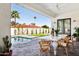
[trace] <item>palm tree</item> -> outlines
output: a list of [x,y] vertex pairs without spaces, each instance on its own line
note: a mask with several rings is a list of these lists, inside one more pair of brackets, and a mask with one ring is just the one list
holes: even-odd
[[[11,18],[14,18],[15,23],[14,27],[16,27],[16,19],[19,18],[20,18],[18,11],[14,10],[11,12]],[[15,35],[17,34],[15,33],[14,33]],[[15,30],[14,29],[14,31],[15,31]]]
[[35,19],[37,19],[37,17],[36,16],[32,17],[34,18],[33,23],[31,23],[35,25],[36,23],[35,24]]

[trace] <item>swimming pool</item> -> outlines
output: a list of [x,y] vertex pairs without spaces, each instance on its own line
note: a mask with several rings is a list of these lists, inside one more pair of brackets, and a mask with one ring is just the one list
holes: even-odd
[[12,37],[11,40],[12,45],[13,44],[24,43],[30,42],[33,38],[22,37],[20,36],[15,36],[17,37]]

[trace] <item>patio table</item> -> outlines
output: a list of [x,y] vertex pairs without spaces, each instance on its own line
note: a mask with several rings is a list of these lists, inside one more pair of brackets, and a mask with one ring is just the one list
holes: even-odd
[[57,46],[58,46],[57,41],[64,38],[64,37],[68,35],[65,35],[53,36],[50,35],[50,36],[41,37],[41,39],[50,40],[51,42],[52,47],[53,45],[54,51],[54,55],[56,55],[56,54],[57,50],[56,52]]

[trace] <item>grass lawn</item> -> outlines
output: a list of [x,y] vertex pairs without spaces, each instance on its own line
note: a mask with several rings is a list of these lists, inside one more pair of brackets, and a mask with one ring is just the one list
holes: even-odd
[[32,36],[47,36],[47,34],[32,34]]

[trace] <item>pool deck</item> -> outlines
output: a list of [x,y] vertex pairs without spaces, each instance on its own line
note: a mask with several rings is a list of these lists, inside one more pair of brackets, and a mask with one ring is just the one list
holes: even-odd
[[11,55],[16,56],[38,56],[40,54],[39,47],[39,43],[38,45],[39,40],[35,39],[27,43],[15,44],[12,46],[13,52],[13,54]]
[[[39,41],[41,40],[35,39],[27,43],[21,43],[12,45],[13,52],[12,56],[40,56],[41,53],[40,52]],[[74,42],[74,48],[71,52],[69,48],[68,50],[69,56],[79,56],[79,42]],[[63,49],[61,48],[57,48],[57,56],[66,56],[66,54],[65,54]],[[50,53],[49,51],[50,55],[50,56],[54,56],[53,53],[53,49],[52,47]],[[46,54],[45,53],[45,55],[46,55]]]

